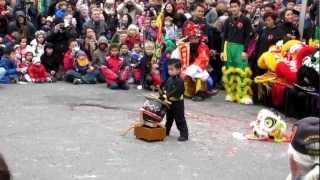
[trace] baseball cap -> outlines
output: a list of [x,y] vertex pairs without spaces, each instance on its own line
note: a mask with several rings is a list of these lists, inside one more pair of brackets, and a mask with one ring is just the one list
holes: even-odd
[[320,118],[318,117],[306,117],[296,122],[293,127],[291,144],[295,150],[303,154],[309,155],[312,156],[320,156]]

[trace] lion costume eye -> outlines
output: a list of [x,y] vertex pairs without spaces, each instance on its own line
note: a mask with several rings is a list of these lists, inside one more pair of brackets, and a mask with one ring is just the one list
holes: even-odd
[[276,124],[276,120],[274,118],[268,117],[265,119],[265,125],[267,128],[271,128]]

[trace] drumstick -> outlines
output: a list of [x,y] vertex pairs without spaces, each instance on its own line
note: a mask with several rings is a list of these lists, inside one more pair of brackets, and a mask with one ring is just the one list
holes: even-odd
[[133,123],[120,135],[122,136],[126,136],[130,130],[131,130],[136,127],[139,127],[144,125],[143,121],[139,121],[141,120],[138,121]]

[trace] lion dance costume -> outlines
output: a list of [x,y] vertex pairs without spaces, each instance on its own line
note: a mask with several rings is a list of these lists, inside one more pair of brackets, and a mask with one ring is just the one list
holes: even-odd
[[242,53],[246,52],[246,47],[249,41],[251,31],[251,27],[250,20],[242,15],[239,17],[226,19],[225,26],[224,40],[225,38],[224,47],[224,58],[226,61],[226,63],[222,69],[223,75],[223,79],[226,92],[226,101],[231,101],[240,103],[245,104],[252,104],[252,92],[251,87],[252,81],[250,78],[252,73],[249,67],[248,61],[246,58],[242,57]]
[[248,65],[248,61],[241,58],[241,54],[244,50],[244,46],[240,44],[228,42],[225,42],[225,57],[227,61],[226,65],[222,68],[223,75],[223,79],[227,95],[226,100],[228,100],[246,104],[251,104],[252,102],[251,98],[252,94],[251,85],[252,81],[250,78],[252,73]]
[[291,40],[283,44],[280,42],[275,45],[270,47],[269,50],[261,55],[258,60],[258,68],[269,70],[266,74],[259,76],[255,77],[255,83],[260,84],[271,84],[271,88],[272,102],[273,106],[282,107],[284,103],[284,95],[286,87],[291,87],[296,84],[299,84],[298,79],[298,75],[300,70],[304,63],[307,63],[304,58],[313,54],[317,51],[317,47],[313,47],[302,42],[297,40]]

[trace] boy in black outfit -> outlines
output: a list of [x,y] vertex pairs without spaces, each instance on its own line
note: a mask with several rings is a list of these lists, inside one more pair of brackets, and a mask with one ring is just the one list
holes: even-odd
[[166,100],[170,102],[171,102],[170,108],[169,109],[167,113],[166,130],[167,137],[170,134],[170,130],[172,126],[174,119],[177,127],[180,132],[180,136],[177,141],[187,141],[188,139],[188,129],[184,113],[184,99],[183,95],[184,89],[184,83],[182,79],[180,77],[181,65],[180,60],[176,59],[170,59],[168,62],[168,72],[170,77],[169,78],[161,87],[160,92],[159,90],[161,100]]

